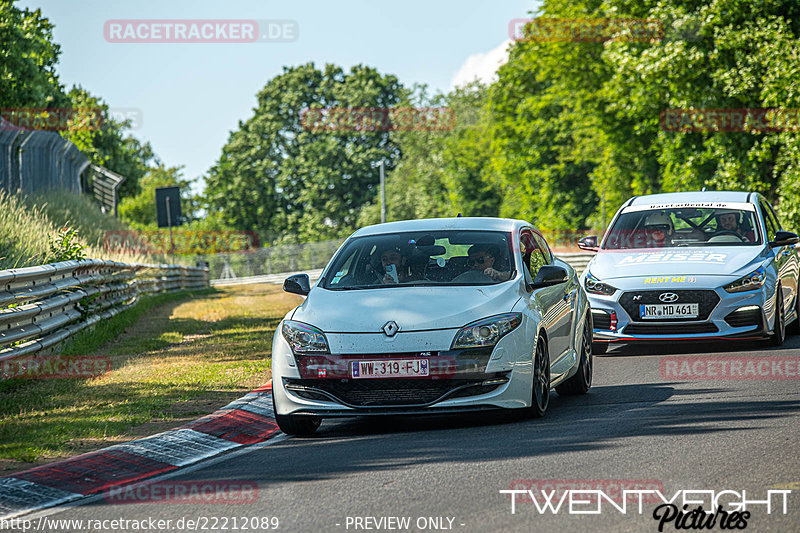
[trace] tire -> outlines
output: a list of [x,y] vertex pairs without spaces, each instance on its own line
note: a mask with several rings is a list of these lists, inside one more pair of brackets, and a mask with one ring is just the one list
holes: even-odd
[[775,322],[773,334],[770,337],[770,344],[777,347],[781,346],[784,342],[786,334],[785,316],[784,315],[782,295],[782,290],[779,284],[776,290],[776,299],[775,303],[776,309]]
[[593,351],[591,339],[592,331],[592,326],[591,319],[587,318],[584,327],[580,350],[580,360],[578,370],[574,375],[555,388],[559,395],[579,395],[586,394],[589,390],[591,386],[593,373]]
[[307,436],[313,434],[319,427],[321,423],[321,418],[313,416],[283,415],[278,415],[275,404],[274,393],[273,391],[273,411],[278,426],[283,433],[294,436]]
[[533,383],[531,393],[531,406],[525,409],[526,416],[533,418],[540,418],[544,416],[549,405],[550,393],[550,367],[549,352],[547,342],[543,335],[539,335],[536,351],[533,364]]
[[795,296],[795,311],[796,319],[789,328],[790,333],[794,335],[800,335],[800,292],[799,290]]
[[593,354],[600,355],[602,355],[606,353],[608,349],[609,345],[609,343],[592,343],[592,350]]

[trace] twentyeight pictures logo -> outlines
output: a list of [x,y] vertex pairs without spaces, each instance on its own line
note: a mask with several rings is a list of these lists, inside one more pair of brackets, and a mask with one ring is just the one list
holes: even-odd
[[105,22],[103,30],[105,40],[114,43],[220,43],[293,42],[299,38],[299,26],[297,21],[282,19],[278,20],[228,19],[113,19]]

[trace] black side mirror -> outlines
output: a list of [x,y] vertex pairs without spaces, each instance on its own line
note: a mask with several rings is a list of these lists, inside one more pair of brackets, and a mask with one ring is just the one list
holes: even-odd
[[307,296],[310,291],[310,282],[308,274],[296,274],[285,279],[283,286],[283,290],[286,292]]
[[569,278],[567,270],[562,267],[553,265],[543,265],[538,271],[533,281],[533,283],[528,286],[530,290],[561,284],[567,282]]
[[598,239],[595,235],[582,238],[578,241],[578,248],[582,250],[597,252],[599,250]]
[[796,244],[800,241],[800,237],[796,234],[791,232],[783,231],[777,231],[774,240],[769,242],[770,247],[790,246]]

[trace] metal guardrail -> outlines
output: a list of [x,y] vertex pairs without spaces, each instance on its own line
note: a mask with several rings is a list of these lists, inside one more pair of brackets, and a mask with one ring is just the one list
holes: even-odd
[[209,286],[208,269],[203,267],[188,267],[176,265],[132,264],[93,259],[75,261],[67,261],[46,265],[0,271],[0,361],[37,352],[54,346],[83,329],[113,316],[135,304],[139,295],[175,290],[204,288]]
[[593,252],[572,252],[568,253],[554,253],[555,256],[571,265],[580,276],[588,265],[588,264],[595,255]]

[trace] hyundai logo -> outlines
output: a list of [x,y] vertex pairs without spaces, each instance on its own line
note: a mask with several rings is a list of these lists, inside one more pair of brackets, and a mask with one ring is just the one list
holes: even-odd
[[671,303],[676,301],[680,298],[679,297],[676,293],[667,292],[659,295],[659,300],[662,302],[667,303]]
[[392,321],[388,321],[383,327],[383,331],[387,336],[391,337],[395,335],[398,331],[399,327],[396,322]]

